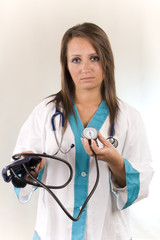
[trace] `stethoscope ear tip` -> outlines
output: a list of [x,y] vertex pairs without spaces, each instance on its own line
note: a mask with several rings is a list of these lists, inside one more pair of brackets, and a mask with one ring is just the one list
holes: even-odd
[[75,147],[75,144],[71,144],[70,148],[73,149],[71,148]]

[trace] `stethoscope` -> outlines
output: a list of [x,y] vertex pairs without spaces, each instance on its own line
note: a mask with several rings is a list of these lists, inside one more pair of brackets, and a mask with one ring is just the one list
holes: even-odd
[[[58,108],[56,108],[56,112],[53,115],[51,119],[52,128],[54,133],[55,138],[58,148],[55,154],[54,152],[54,155],[56,155],[59,151],[63,153],[64,154],[66,154],[76,145],[72,144],[71,145],[67,151],[63,151],[61,148],[61,147],[63,140],[63,131],[61,137],[60,142],[58,142],[56,131],[55,123],[54,122],[56,117],[59,115],[61,120],[61,124],[62,130],[64,127],[64,117],[63,113],[58,110]],[[82,135],[83,137],[88,139],[90,144],[90,138],[96,140],[97,143],[98,133],[96,129],[97,128],[91,127],[87,127],[83,130]],[[111,129],[110,135],[107,139],[116,149],[118,145],[118,140],[113,137],[114,133],[114,124],[113,122]]]
[[[14,161],[2,170],[2,175],[5,182],[12,182],[15,187],[23,188],[28,184],[32,185],[36,187],[41,187],[45,189],[55,200],[67,216],[73,221],[78,221],[80,218],[86,206],[96,189],[99,181],[99,168],[98,163],[97,156],[94,152],[96,171],[96,178],[95,183],[92,189],[83,204],[76,218],[73,217],[67,210],[55,194],[50,189],[61,189],[65,187],[69,184],[72,179],[73,175],[73,171],[72,167],[69,162],[59,157],[55,156],[59,151],[67,153],[74,147],[73,143],[70,148],[65,152],[61,150],[61,146],[63,138],[62,136],[59,144],[56,134],[56,129],[54,123],[55,117],[60,114],[62,127],[63,129],[64,125],[64,117],[62,113],[56,108],[56,113],[52,117],[51,122],[58,148],[56,154],[54,155],[49,155],[45,153],[41,154],[37,153],[21,153],[13,155],[12,157]],[[40,163],[42,157],[53,159],[61,162],[65,164],[68,168],[70,173],[67,181],[63,185],[57,186],[50,186],[43,183],[34,176],[30,171],[35,171],[36,166]],[[82,136],[88,140],[90,145],[92,139],[97,141],[98,136],[98,132],[96,128],[89,126],[83,129]],[[115,147],[119,146],[118,145],[118,141],[113,137],[114,129],[114,124],[111,130],[111,136],[106,139]],[[32,180],[32,181],[25,177],[28,174]]]
[[[57,151],[53,154],[55,155],[58,154],[59,151],[64,154],[66,154],[76,145],[72,144],[71,145],[67,151],[63,151],[61,148],[63,139],[64,131],[63,132],[64,126],[64,117],[63,113],[58,110],[58,108],[56,108],[56,112],[53,115],[51,119],[51,122],[52,128],[56,142],[56,143],[58,147]],[[56,131],[55,122],[55,118],[59,115],[60,117],[61,124],[62,130],[62,132],[60,142],[58,141]]]

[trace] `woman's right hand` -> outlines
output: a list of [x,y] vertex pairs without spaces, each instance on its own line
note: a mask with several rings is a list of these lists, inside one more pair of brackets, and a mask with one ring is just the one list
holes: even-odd
[[39,174],[39,172],[43,169],[45,161],[45,158],[43,157],[41,157],[42,159],[40,163],[39,163],[35,169],[36,173]]
[[[33,172],[32,170],[31,173],[36,179],[38,177],[39,173],[43,168],[44,167],[45,159],[44,157],[41,157],[42,160],[41,161],[36,167]],[[30,179],[32,178],[27,174],[26,179],[28,180],[32,180],[34,179]],[[25,153],[34,153],[31,151],[24,151],[26,152],[22,152],[22,154]]]

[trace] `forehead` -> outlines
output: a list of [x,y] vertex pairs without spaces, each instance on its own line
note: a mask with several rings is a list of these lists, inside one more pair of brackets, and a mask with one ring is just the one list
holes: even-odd
[[76,37],[72,38],[68,43],[67,48],[67,54],[72,54],[70,53],[79,54],[85,52],[91,53],[95,53],[96,51],[93,45],[89,39],[88,38],[80,37]]

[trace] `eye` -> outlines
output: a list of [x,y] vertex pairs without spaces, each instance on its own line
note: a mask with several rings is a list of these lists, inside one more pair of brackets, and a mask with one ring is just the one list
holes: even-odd
[[91,59],[91,61],[96,62],[100,61],[99,60],[99,57],[97,56],[92,56]]
[[79,63],[80,62],[80,58],[73,58],[72,61],[74,63]]

